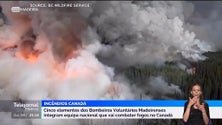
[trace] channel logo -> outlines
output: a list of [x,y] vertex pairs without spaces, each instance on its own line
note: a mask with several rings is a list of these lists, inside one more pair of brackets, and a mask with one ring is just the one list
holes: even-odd
[[11,7],[11,12],[15,13],[24,12],[35,12],[40,10],[38,8],[34,8],[28,7],[29,8],[23,7]]
[[17,13],[21,11],[21,8],[19,7],[11,7],[11,12]]

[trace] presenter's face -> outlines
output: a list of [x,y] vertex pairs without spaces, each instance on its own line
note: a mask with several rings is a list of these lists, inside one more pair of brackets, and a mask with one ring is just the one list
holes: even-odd
[[202,93],[201,89],[199,85],[194,85],[192,88],[191,93],[193,96],[194,97],[199,97]]

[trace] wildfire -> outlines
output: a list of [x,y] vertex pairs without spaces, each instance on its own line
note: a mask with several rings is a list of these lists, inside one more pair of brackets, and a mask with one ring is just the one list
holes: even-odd
[[60,64],[56,62],[55,62],[53,63],[52,64],[52,70],[57,71],[58,75],[59,73],[59,78],[63,80],[67,78],[67,73],[65,69],[65,66],[62,64]]
[[16,52],[15,55],[16,57],[24,60],[28,62],[33,63],[37,62],[38,58],[38,54],[32,53],[25,54],[20,52]]
[[[35,44],[34,42],[30,40],[27,40],[17,45],[10,45],[0,44],[0,48],[4,51],[10,52],[13,57],[14,57],[25,61],[32,64],[37,63],[39,59],[39,56],[42,52],[33,49]],[[51,70],[53,70],[54,71],[49,71],[48,75],[49,77],[53,77],[57,76],[58,78],[62,80],[67,78],[67,73],[66,73],[64,64],[56,62],[55,60],[51,60],[48,58],[45,59],[45,60],[49,66]],[[56,72],[56,74],[53,74],[53,72]]]
[[109,95],[114,95],[119,96],[119,88],[118,84],[114,83],[108,88],[107,93],[111,94]]

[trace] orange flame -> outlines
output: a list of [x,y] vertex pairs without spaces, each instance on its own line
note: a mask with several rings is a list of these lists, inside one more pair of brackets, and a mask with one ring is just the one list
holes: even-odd
[[24,54],[20,52],[16,52],[15,55],[17,58],[24,60],[28,62],[33,63],[37,62],[38,58],[38,55],[32,53],[24,55]]
[[107,91],[109,94],[119,96],[119,86],[118,85],[114,83],[115,84],[113,84],[109,87]]
[[67,77],[67,73],[66,73],[64,65],[60,64],[56,62],[55,63],[54,62],[52,66],[53,70],[54,70],[58,72],[60,77],[60,79],[66,79]]

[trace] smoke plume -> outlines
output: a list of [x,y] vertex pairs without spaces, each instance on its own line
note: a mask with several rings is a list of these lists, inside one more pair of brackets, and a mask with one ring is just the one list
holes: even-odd
[[[183,11],[181,5],[182,3],[174,1],[172,2],[159,2],[156,1],[152,3],[148,2],[147,1],[147,5],[143,3],[145,2],[132,4],[131,2],[110,2],[109,7],[102,11],[103,13],[98,16],[93,17],[93,22],[98,32],[101,37],[101,41],[105,44],[98,55],[102,61],[111,65],[118,66],[125,66],[139,64],[144,64],[151,63],[162,64],[166,61],[172,61],[179,60],[183,58],[194,61],[200,60],[205,58],[200,55],[204,52],[211,50],[211,46],[205,41],[201,41],[195,38],[195,33],[184,28],[184,23],[180,16]],[[144,6],[140,6],[140,4],[144,4]],[[174,5],[180,5],[175,7]]]

